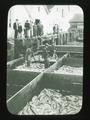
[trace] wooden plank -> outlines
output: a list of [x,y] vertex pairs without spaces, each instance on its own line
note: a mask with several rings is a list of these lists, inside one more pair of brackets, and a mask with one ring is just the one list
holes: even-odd
[[24,61],[24,57],[20,57],[22,58],[15,59],[11,61],[7,62],[7,69],[14,69],[16,65],[22,64]]
[[83,47],[74,45],[75,46],[71,45],[58,45],[54,47],[58,50],[56,51],[65,51],[66,52],[67,51],[71,53],[76,53],[74,52],[79,53],[83,53]]
[[83,82],[83,76],[81,75],[76,75],[70,74],[72,75],[66,74],[61,74],[55,73],[55,75],[52,71],[52,73],[48,72],[50,73],[44,73],[44,76],[50,80],[51,82],[53,78],[54,81],[55,79],[55,82],[59,81],[61,85],[62,84],[66,84],[67,82],[67,84],[74,83],[78,83],[82,84]]
[[[64,50],[66,51],[57,51],[55,52],[60,54],[61,53],[65,54],[66,53],[75,54],[79,54],[83,56],[83,53],[82,52],[72,51],[68,51]],[[37,51],[42,54],[44,52],[41,50]],[[48,52],[49,54],[49,51]]]
[[41,73],[40,72],[36,72],[22,71],[8,70],[7,71],[7,89],[6,87],[7,93],[7,99],[12,96],[17,92],[23,87],[31,81],[37,76]]
[[33,93],[38,91],[37,86],[38,88],[39,82],[40,82],[43,75],[43,73],[40,74],[25,86],[19,91],[15,94],[8,100],[7,101],[7,107],[9,112],[16,115],[22,108],[23,110],[23,108],[32,97],[32,96],[35,94]]
[[[10,91],[6,94],[8,94],[12,95],[10,94],[14,95],[12,94],[12,90],[14,94],[17,92],[17,88],[20,88],[21,85],[25,86],[27,84],[33,79],[37,76],[38,76],[40,72],[36,72],[22,71],[8,70],[7,71],[7,85],[10,85],[8,86],[7,87],[7,91]],[[16,85],[18,86],[15,86]]]
[[[61,51],[59,52],[64,52],[77,53],[83,53],[83,46],[71,45],[55,45],[55,47],[57,50],[57,52]],[[39,50],[41,51],[43,47],[43,46],[44,45],[40,46]],[[48,49],[50,49],[49,47]]]
[[71,75],[57,74],[56,75],[52,73],[44,73],[43,79],[44,79],[41,84],[42,87],[46,88],[57,89],[61,90],[65,90],[67,94],[67,91],[69,91],[69,93],[73,95],[74,94],[78,95],[82,95],[83,91],[83,76],[75,75]]
[[70,57],[72,56],[68,57],[67,59],[63,60],[63,65],[65,65],[75,67],[83,67],[83,59],[82,58],[74,57]]
[[56,69],[61,66],[62,66],[62,61],[68,57],[68,54],[65,54],[65,55],[61,57],[58,61],[55,62],[57,63],[55,63],[47,69],[43,72],[45,73],[46,72],[50,72]]
[[7,70],[7,83],[10,84],[17,84],[18,82],[18,85],[22,85],[20,84],[24,85],[29,82],[37,76],[38,76],[40,72],[35,72],[23,71],[9,70]]
[[[18,83],[16,84],[9,84],[7,85],[6,94],[6,98],[7,100],[20,90],[20,89],[24,87],[26,85],[18,85]],[[26,84],[27,84],[27,83],[26,82]]]

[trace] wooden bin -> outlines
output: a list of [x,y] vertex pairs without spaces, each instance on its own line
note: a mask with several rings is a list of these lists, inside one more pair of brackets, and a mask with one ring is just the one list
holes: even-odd
[[27,103],[28,102],[32,99],[33,96],[38,95],[41,91],[42,90],[45,88],[55,89],[59,89],[65,92],[62,93],[65,94],[70,94],[74,95],[74,94],[78,95],[82,95],[83,85],[82,79],[83,81],[83,76],[74,75],[70,75],[56,74],[51,73],[52,68],[53,70],[55,69],[57,64],[60,63],[68,57],[68,54],[66,54],[61,58],[60,59],[60,60],[48,68],[48,69],[41,73],[37,76],[30,82],[26,85],[20,90],[9,99],[7,101],[7,107],[8,111],[12,114],[18,114],[19,111],[22,110]]

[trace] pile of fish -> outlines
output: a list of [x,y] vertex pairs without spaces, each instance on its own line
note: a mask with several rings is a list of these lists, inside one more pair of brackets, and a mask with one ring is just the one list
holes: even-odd
[[24,64],[16,67],[14,70],[27,71],[35,71],[33,72],[37,71],[36,72],[40,71],[41,72],[45,70],[45,67],[43,63],[31,63],[29,67],[28,67]]
[[68,74],[83,75],[83,67],[73,67],[65,65],[63,65],[63,66],[59,68],[59,69],[54,71],[55,73]]
[[32,101],[28,102],[26,106],[17,114],[19,115],[60,115],[75,114],[79,112],[82,106],[82,96],[74,95],[65,95],[61,94],[60,90],[48,89],[46,89],[46,88],[42,90],[38,96],[34,96],[32,99]]
[[[35,56],[31,58],[31,60],[32,62],[37,61],[44,61],[44,57],[43,59],[42,55],[35,55]],[[51,57],[50,56],[48,57],[49,61],[53,61],[52,60],[56,61],[58,58],[53,57],[55,56]]]
[[32,63],[34,61],[44,61],[44,60],[41,55],[35,55],[35,56],[31,58]]
[[[31,62],[30,66],[27,67],[24,62],[23,65],[17,66],[14,70],[27,71],[35,71],[33,72],[37,71],[36,72],[40,71],[41,72],[45,70],[45,64],[43,63],[39,63],[39,61],[45,61],[44,60],[41,55],[35,55],[35,56],[31,58]],[[56,59],[52,57],[49,57],[48,60],[51,61],[57,62],[56,61]],[[35,63],[35,61],[38,61],[38,62]]]

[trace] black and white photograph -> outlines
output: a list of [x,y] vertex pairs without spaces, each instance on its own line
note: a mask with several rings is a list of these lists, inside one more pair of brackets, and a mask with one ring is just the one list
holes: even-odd
[[84,36],[84,15],[83,11],[81,7],[77,5],[15,5],[10,8],[8,12],[7,27],[7,71],[6,94],[6,102],[8,111],[12,114],[21,116],[22,115],[74,115],[78,114],[81,110],[83,105],[83,58]]

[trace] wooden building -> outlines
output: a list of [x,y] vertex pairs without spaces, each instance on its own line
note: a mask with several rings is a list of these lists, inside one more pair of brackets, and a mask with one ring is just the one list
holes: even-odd
[[72,34],[74,39],[74,40],[78,41],[82,41],[83,40],[83,36],[84,24],[83,26],[84,22],[83,15],[81,14],[75,14],[73,18],[71,19],[69,23],[70,23],[70,27],[68,31],[71,33],[74,33]]

